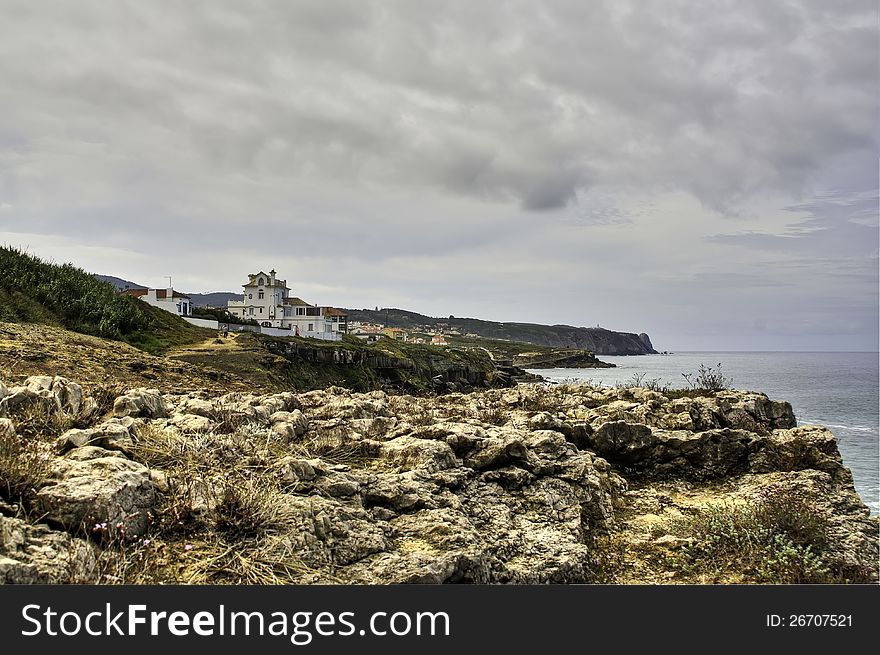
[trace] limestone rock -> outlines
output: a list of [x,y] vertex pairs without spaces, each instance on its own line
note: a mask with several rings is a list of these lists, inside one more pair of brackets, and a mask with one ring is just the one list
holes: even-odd
[[0,515],[0,583],[13,584],[97,583],[97,568],[94,547],[85,540],[72,537],[66,533],[53,530],[44,525],[31,525],[22,520]]
[[40,376],[32,376],[27,378],[24,385],[10,389],[3,388],[3,392],[0,396],[0,416],[8,416],[29,411],[41,411],[51,415],[61,412],[70,415],[77,415],[83,407],[83,394],[81,386],[62,377]]
[[192,414],[175,414],[167,422],[181,432],[187,434],[208,432],[216,425],[213,421],[205,416]]
[[129,428],[132,420],[128,419],[111,419],[98,426],[89,428],[68,430],[57,439],[55,444],[57,451],[63,454],[73,449],[89,445],[95,446],[109,450],[121,451],[127,455],[131,455],[133,445]]
[[382,443],[379,456],[391,465],[408,469],[423,468],[430,472],[434,472],[462,465],[460,461],[447,443],[440,441],[416,438],[408,436],[401,436],[386,442]]
[[176,413],[194,415],[205,417],[210,419],[214,418],[216,411],[213,404],[209,401],[197,398],[186,398],[176,409]]
[[36,411],[51,414],[58,412],[60,408],[58,401],[49,390],[36,391],[32,388],[26,387],[13,387],[0,402],[0,416],[7,417],[30,411]]
[[[82,447],[72,451],[80,456],[64,458],[55,462],[45,486],[37,492],[38,503],[47,520],[61,525],[69,530],[91,529],[95,524],[106,523],[111,532],[122,532],[128,537],[141,535],[147,527],[148,513],[154,508],[156,497],[149,470],[141,464],[117,456],[100,456],[82,460]],[[95,448],[88,455],[100,455]]]
[[124,395],[116,398],[113,408],[113,416],[118,417],[126,417],[167,418],[168,412],[164,400],[158,391],[140,388],[130,390]]

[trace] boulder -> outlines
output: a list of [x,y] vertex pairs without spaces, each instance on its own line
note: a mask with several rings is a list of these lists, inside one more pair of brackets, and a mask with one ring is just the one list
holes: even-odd
[[749,461],[749,469],[754,472],[793,471],[812,469],[826,472],[833,475],[842,474],[845,470],[835,437],[826,427],[806,425],[786,430],[776,430],[766,438],[759,442]]
[[749,455],[755,448],[756,435],[747,431],[724,428],[693,432],[678,430],[653,429],[644,425],[616,421],[603,424],[591,437],[592,448],[609,462],[623,467],[628,471],[649,477],[661,477],[678,476],[688,479],[713,479],[747,470]]
[[0,516],[0,584],[54,584],[77,583],[95,584],[98,577],[95,549],[90,543],[82,539],[73,537],[64,532],[55,531],[44,525],[29,524],[20,519]]
[[0,417],[6,417],[33,411],[42,412],[48,414],[53,414],[60,411],[60,405],[56,397],[48,390],[36,391],[32,388],[24,387],[13,387],[9,392],[0,402]]
[[303,435],[308,431],[309,425],[308,421],[300,409],[295,409],[292,411],[277,411],[271,414],[268,419],[277,433],[289,441],[291,441],[295,438]]
[[66,414],[73,415],[79,414],[83,407],[83,394],[81,386],[62,377],[40,376],[32,376],[27,378],[23,386],[8,389],[4,386],[0,398],[0,416],[8,416],[12,414],[36,410],[52,414],[62,412]]
[[113,417],[126,417],[165,418],[169,415],[164,401],[158,390],[138,388],[129,391],[124,395],[116,398],[113,408]]
[[146,530],[149,512],[154,508],[156,496],[150,472],[145,466],[94,447],[89,447],[89,453],[80,452],[85,448],[74,449],[77,456],[64,458],[54,463],[45,486],[37,492],[38,505],[48,521],[59,524],[69,531],[90,530],[97,524],[106,524],[109,533],[129,537],[141,535]]
[[423,468],[431,473],[461,465],[461,461],[457,458],[449,445],[442,441],[423,439],[407,436],[400,436],[389,441],[382,443],[379,453],[379,457],[391,465],[407,469]]
[[633,424],[620,420],[603,423],[589,438],[588,442],[590,447],[598,453],[613,463],[633,463],[641,461],[645,453],[654,443],[651,428],[641,424]]
[[205,417],[210,419],[215,417],[216,411],[213,404],[209,401],[197,398],[187,398],[177,406],[176,413],[194,415]]
[[201,433],[209,432],[216,424],[206,416],[191,414],[175,414],[169,419],[168,423],[173,426],[179,431],[186,434]]
[[51,393],[57,398],[61,411],[67,414],[75,415],[79,413],[83,407],[83,391],[81,386],[62,377],[57,376],[52,379],[50,389]]
[[132,422],[130,417],[123,419],[111,419],[98,426],[82,429],[72,429],[67,431],[58,438],[55,443],[57,451],[62,454],[66,453],[73,449],[89,445],[95,446],[109,450],[122,452],[129,456],[131,455],[133,446],[130,429]]

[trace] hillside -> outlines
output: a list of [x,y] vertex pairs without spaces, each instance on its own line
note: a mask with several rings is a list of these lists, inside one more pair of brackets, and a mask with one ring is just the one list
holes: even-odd
[[119,294],[111,283],[98,280],[95,276],[69,263],[61,265],[43,260],[22,250],[0,246],[0,321],[15,323],[35,323],[62,327],[75,332],[127,343],[147,352],[158,354],[174,347],[203,340],[209,332],[189,324],[163,310],[152,307],[130,296]]
[[401,309],[384,308],[379,310],[359,309],[345,309],[349,314],[349,320],[385,324],[390,327],[398,327],[406,329],[428,328],[433,330],[445,328],[456,329],[464,335],[473,334],[490,339],[514,341],[561,348],[573,348],[589,350],[598,355],[629,355],[656,354],[648,335],[613,331],[602,328],[589,328],[560,325],[551,326],[527,323],[503,323],[470,318],[457,318],[453,316],[442,318],[431,317]]
[[117,290],[134,289],[142,289],[147,288],[146,286],[122,279],[115,276],[94,274],[94,277],[100,281],[109,283],[114,286]]

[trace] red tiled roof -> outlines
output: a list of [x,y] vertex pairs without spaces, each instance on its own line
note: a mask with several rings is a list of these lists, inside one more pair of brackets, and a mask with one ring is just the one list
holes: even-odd
[[123,291],[124,294],[129,295],[134,297],[138,297],[146,295],[149,290],[139,288],[137,289],[127,289]]

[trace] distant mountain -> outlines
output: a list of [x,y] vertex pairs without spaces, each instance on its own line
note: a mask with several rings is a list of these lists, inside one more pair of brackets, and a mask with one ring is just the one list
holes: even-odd
[[[186,293],[191,299],[195,307],[215,307],[226,308],[228,300],[241,300],[241,294],[226,292],[198,293]],[[144,289],[149,287],[113,276],[95,274],[94,277],[101,281],[111,283],[117,290],[134,289]]]
[[195,307],[204,307],[209,306],[211,307],[226,308],[228,300],[241,300],[242,293],[220,292],[213,292],[209,293],[187,293]]
[[114,276],[94,274],[94,277],[103,282],[107,282],[113,285],[117,290],[132,289],[143,289],[148,287],[129,281]]
[[380,323],[388,326],[412,329],[422,326],[433,329],[442,328],[456,328],[463,334],[474,334],[487,338],[522,342],[548,346],[588,349],[598,355],[629,355],[656,354],[648,335],[613,331],[598,327],[590,328],[561,325],[550,326],[526,323],[503,323],[470,318],[457,318],[453,316],[446,318],[430,317],[402,309],[385,308],[376,310],[362,309],[346,309],[350,321]]

